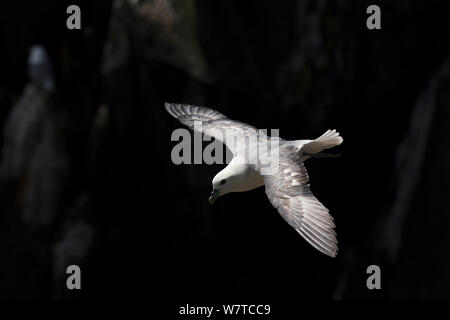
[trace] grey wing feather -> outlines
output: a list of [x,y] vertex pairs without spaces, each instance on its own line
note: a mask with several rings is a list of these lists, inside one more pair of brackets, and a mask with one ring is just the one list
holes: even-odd
[[184,104],[179,104],[165,103],[165,108],[169,113],[183,124],[187,126],[192,129],[194,129],[194,121],[208,122],[223,119],[229,119],[219,112],[211,109],[199,106],[188,105]]
[[[191,129],[198,131],[214,138],[225,144],[234,155],[237,149],[236,140],[239,140],[246,136],[257,134],[257,130],[256,128],[245,123],[229,119],[224,115],[217,111],[205,107],[182,104],[165,103],[165,109],[180,122]],[[238,138],[234,141],[224,140],[229,137]],[[201,122],[201,128],[195,126],[196,122]]]
[[266,193],[271,203],[279,212],[284,219],[309,243],[315,248],[321,252],[331,257],[336,257],[338,249],[336,235],[334,230],[335,226],[333,219],[328,210],[312,193],[309,187],[309,178],[306,169],[294,147],[288,145],[280,147],[280,158],[278,170],[276,174],[264,177],[266,189]]

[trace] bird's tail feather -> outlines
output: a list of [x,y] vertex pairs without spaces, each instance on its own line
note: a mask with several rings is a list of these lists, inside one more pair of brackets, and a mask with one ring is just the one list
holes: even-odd
[[343,141],[343,139],[336,130],[327,130],[324,134],[317,138],[303,145],[302,152],[310,154],[316,154],[324,150],[340,145]]

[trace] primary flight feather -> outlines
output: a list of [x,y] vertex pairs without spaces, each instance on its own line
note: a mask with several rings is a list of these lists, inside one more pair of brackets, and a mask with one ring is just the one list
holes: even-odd
[[[331,257],[336,257],[338,250],[334,221],[328,210],[312,193],[309,187],[309,177],[303,162],[310,157],[320,157],[320,152],[324,150],[341,144],[343,140],[335,130],[329,130],[315,140],[304,140],[288,141],[278,138],[272,138],[260,132],[254,127],[241,122],[232,120],[217,111],[203,107],[189,105],[166,103],[165,107],[168,112],[183,124],[192,129],[213,137],[224,144],[233,153],[233,158],[229,164],[215,176],[212,182],[213,190],[209,199],[210,203],[214,202],[218,197],[231,192],[238,192],[247,191],[265,185],[266,193],[271,203],[290,226],[294,228],[308,243],[321,252]],[[269,174],[263,172],[262,165],[254,158],[263,144],[275,139],[277,143],[277,168]],[[235,138],[230,141],[229,136]]]

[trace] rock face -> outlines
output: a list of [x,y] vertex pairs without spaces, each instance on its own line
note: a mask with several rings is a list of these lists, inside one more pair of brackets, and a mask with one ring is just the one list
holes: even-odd
[[[0,298],[80,298],[104,296],[139,296],[141,288],[151,288],[161,296],[193,297],[330,298],[449,298],[450,260],[445,253],[450,239],[446,228],[450,219],[445,206],[450,184],[449,113],[449,85],[450,26],[444,10],[438,11],[434,3],[391,2],[382,4],[382,30],[370,31],[365,26],[367,4],[350,1],[241,1],[107,0],[81,4],[82,30],[65,29],[66,8],[57,2],[38,3],[0,5],[0,30],[8,30],[0,36],[0,145]],[[318,255],[282,221],[265,197],[263,189],[243,194],[229,194],[211,208],[207,202],[211,181],[219,166],[175,166],[171,161],[171,132],[180,126],[162,108],[165,101],[208,105],[231,117],[264,129],[278,129],[285,139],[314,138],[329,128],[337,128],[344,138],[340,159],[312,159],[307,162],[313,192],[329,207],[336,221],[341,253],[335,261]],[[366,268],[373,263],[381,266],[383,290],[375,292],[366,289]],[[82,269],[82,291],[66,290],[66,267],[74,263]]]

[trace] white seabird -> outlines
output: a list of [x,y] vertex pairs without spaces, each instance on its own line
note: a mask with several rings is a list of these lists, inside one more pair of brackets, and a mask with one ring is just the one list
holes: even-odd
[[[338,249],[334,223],[329,211],[312,193],[309,187],[309,178],[303,162],[310,157],[321,157],[320,151],[342,144],[343,139],[336,130],[329,130],[315,140],[304,140],[288,141],[278,138],[278,167],[273,174],[262,174],[261,166],[254,161],[249,161],[248,149],[250,154],[255,153],[259,146],[271,138],[259,132],[253,127],[247,124],[229,119],[217,111],[203,107],[188,105],[166,103],[165,107],[168,112],[183,124],[192,129],[213,137],[226,145],[233,155],[231,162],[213,178],[212,184],[213,190],[209,199],[211,204],[220,196],[232,192],[238,192],[247,191],[265,185],[266,193],[271,203],[290,226],[294,228],[308,243],[321,252],[331,257],[336,257]],[[240,143],[229,143],[220,132],[233,135]],[[258,140],[245,138],[257,135]],[[201,122],[201,127],[193,124],[197,122]]]

